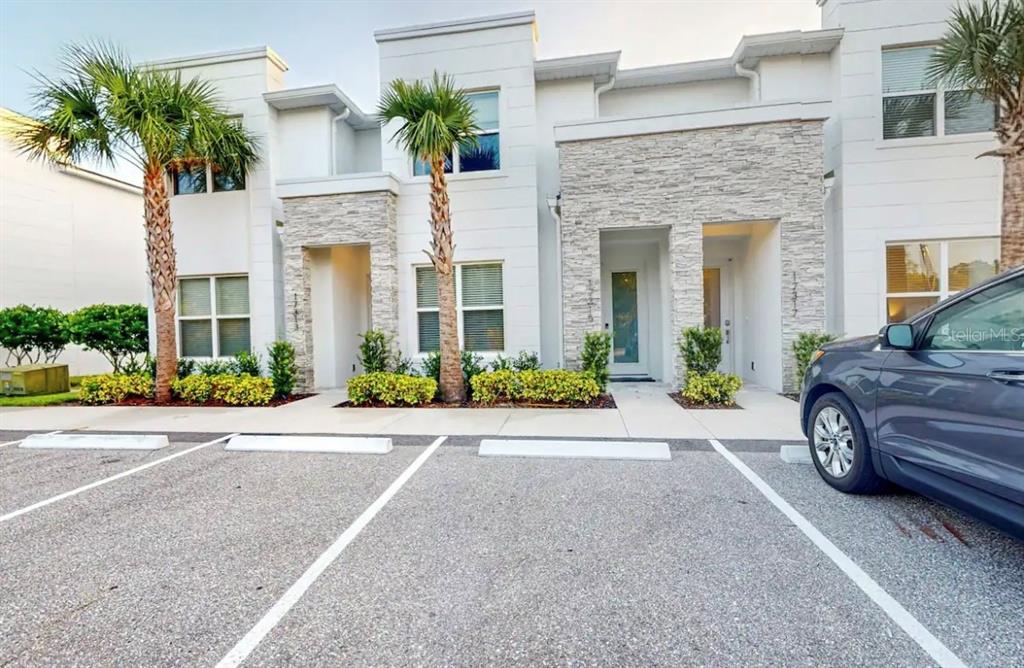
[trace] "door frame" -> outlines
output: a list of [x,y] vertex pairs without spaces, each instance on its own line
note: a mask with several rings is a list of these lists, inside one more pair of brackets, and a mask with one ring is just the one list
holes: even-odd
[[[612,343],[609,355],[609,371],[611,376],[650,376],[649,364],[650,358],[649,320],[646,281],[646,263],[625,263],[617,264],[601,265],[601,297],[603,330],[608,332],[612,337]],[[612,316],[611,277],[612,273],[635,273],[637,282],[638,363],[614,363],[614,331],[611,326]]]
[[719,298],[721,327],[723,333],[722,359],[718,370],[724,373],[735,373],[736,366],[735,362],[738,337],[737,336],[737,322],[735,310],[735,297],[733,281],[733,264],[728,261],[712,261],[704,264],[702,269],[718,269],[720,278],[720,293]]

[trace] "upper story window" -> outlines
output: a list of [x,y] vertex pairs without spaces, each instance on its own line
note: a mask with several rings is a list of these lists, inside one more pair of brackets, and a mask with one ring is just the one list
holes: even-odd
[[[497,90],[467,94],[475,111],[476,123],[481,129],[477,137],[478,141],[476,146],[462,144],[454,156],[446,156],[445,173],[458,173],[500,170],[499,95]],[[413,176],[427,176],[430,172],[430,165],[416,158],[413,165]]]
[[989,131],[994,130],[997,112],[996,105],[964,90],[945,90],[928,82],[927,69],[934,48],[930,46],[887,49],[882,51],[883,139],[951,135]]
[[963,239],[889,243],[886,247],[886,302],[888,322],[900,322],[943,299],[977,284],[997,274],[999,270],[999,240],[995,238],[969,238]]
[[[198,166],[190,168],[171,169],[170,173],[173,185],[173,195],[201,194],[209,192],[219,192],[245,190],[245,177],[244,173],[205,166]],[[212,182],[212,191],[209,186]]]

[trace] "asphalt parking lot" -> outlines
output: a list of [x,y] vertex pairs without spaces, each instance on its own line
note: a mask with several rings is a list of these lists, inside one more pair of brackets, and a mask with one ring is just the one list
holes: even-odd
[[[0,666],[221,665],[585,665],[821,666],[1024,665],[1024,545],[958,513],[906,492],[853,498],[828,489],[810,466],[782,463],[776,442],[725,442],[723,446],[890,597],[929,637],[913,637],[901,612],[878,603],[724,454],[703,441],[673,442],[669,462],[479,458],[477,438],[394,437],[395,448],[385,456],[226,452],[217,434],[186,434],[159,451],[50,451],[0,447]],[[60,496],[121,474],[112,481]],[[23,436],[0,433],[0,442]]]

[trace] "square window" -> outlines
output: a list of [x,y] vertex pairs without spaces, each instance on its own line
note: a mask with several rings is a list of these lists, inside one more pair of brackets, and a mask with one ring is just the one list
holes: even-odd
[[892,139],[929,136],[935,135],[935,93],[897,96],[883,98],[883,139]]
[[894,293],[934,292],[940,289],[939,282],[941,255],[939,242],[919,242],[888,245],[886,249],[886,262],[887,292]]
[[427,353],[439,350],[439,313],[435,311],[418,312],[418,348],[420,353]]
[[956,292],[967,289],[999,273],[999,245],[997,239],[967,239],[950,241],[948,245],[948,287],[951,292]]
[[[417,158],[414,160],[413,171],[413,176],[425,176],[430,174],[430,164]],[[445,156],[444,169],[444,173],[453,173],[452,155]]]
[[248,278],[244,276],[233,276],[229,277],[216,277],[215,284],[217,315],[243,315],[249,313],[249,293]]
[[245,189],[245,174],[239,170],[230,169],[224,170],[215,168],[213,171],[213,180],[214,192],[236,191]]
[[206,166],[195,166],[190,168],[185,168],[172,171],[174,191],[174,195],[198,194],[207,192],[206,179]]
[[180,340],[181,353],[183,357],[213,357],[212,325],[210,320],[180,320]]
[[472,93],[467,96],[474,110],[474,119],[478,127],[483,130],[497,130],[499,127],[499,96],[497,91],[487,91],[489,92]]
[[220,356],[233,356],[240,352],[250,352],[250,323],[248,318],[223,318],[218,320],[218,339]]
[[209,316],[211,312],[210,287],[208,278],[192,278],[188,279],[180,279],[178,284],[179,302],[179,315],[188,317],[197,316]]
[[945,134],[962,134],[991,131],[995,129],[997,113],[997,106],[981,97],[966,91],[948,91],[944,93],[945,117]]
[[464,349],[468,351],[500,351],[504,349],[504,333],[503,310],[469,310],[463,312]]
[[484,134],[477,136],[477,145],[462,144],[459,148],[459,172],[491,171],[500,169],[500,147],[499,134]]

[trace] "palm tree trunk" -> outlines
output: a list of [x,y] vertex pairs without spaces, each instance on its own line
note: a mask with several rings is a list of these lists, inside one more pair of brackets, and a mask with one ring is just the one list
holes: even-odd
[[155,396],[157,402],[165,402],[171,399],[170,385],[177,373],[176,330],[175,319],[176,297],[176,257],[173,241],[173,234],[165,175],[160,167],[150,167],[145,172],[143,190],[145,209],[145,221],[147,248],[147,257],[152,290],[156,329],[156,363]]
[[1024,264],[1024,152],[1004,157],[1003,164],[1003,205],[1001,231],[1001,254],[1000,269],[1004,271]]
[[444,173],[444,162],[443,158],[431,160],[431,205],[432,251],[430,255],[437,277],[440,341],[440,392],[444,402],[462,402],[465,398],[465,390],[462,373],[458,334],[453,255],[454,248],[450,217],[449,201]]

